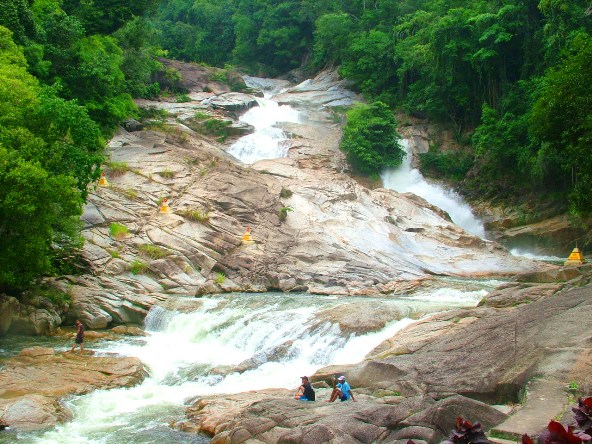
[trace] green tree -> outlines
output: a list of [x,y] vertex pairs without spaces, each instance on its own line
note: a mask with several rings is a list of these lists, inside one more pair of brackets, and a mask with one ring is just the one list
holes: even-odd
[[376,29],[356,35],[350,36],[351,42],[343,57],[343,63],[340,72],[343,76],[358,82],[363,93],[369,98],[380,99],[391,104],[395,103],[391,89],[396,86],[397,79],[396,75],[397,67],[394,55],[394,43],[390,35]]
[[26,43],[28,38],[35,35],[35,24],[33,18],[33,14],[26,0],[4,0],[0,5],[0,26],[4,26],[13,32],[13,37],[15,41],[21,44]]
[[10,31],[0,25],[0,290],[23,289],[33,280],[54,270],[54,265],[72,249],[81,245],[79,218],[89,183],[97,178],[102,160],[103,141],[99,128],[90,118],[85,109],[74,102],[56,97],[54,88],[44,87],[26,70],[26,61],[21,50],[12,40]]
[[317,66],[321,67],[328,62],[332,62],[340,64],[349,47],[349,40],[355,25],[354,20],[350,15],[343,13],[324,14],[316,20],[314,36],[314,58],[313,63]]
[[124,26],[126,22],[130,21],[135,17],[141,17],[154,10],[157,4],[157,0],[62,0],[62,7],[67,14],[77,17],[89,34],[98,34],[109,35]]
[[63,245],[67,238],[69,246],[80,245],[79,231],[75,229],[82,207],[82,199],[76,185],[74,178],[69,176],[51,175],[36,162],[29,162],[21,158],[16,151],[10,151],[0,146],[0,288],[7,290],[24,288],[41,275],[51,273],[56,251],[54,243]]
[[592,208],[592,195],[590,191],[592,184],[592,158],[589,153],[592,142],[592,92],[589,86],[592,82],[592,71],[589,64],[592,59],[592,37],[582,32],[570,42],[562,64],[548,71],[540,85],[537,99],[532,108],[531,129],[533,135],[542,145],[540,154],[559,160],[564,172],[563,176],[565,181],[571,184],[570,201],[575,212],[589,215]]
[[394,167],[400,164],[405,154],[399,143],[400,137],[396,130],[397,123],[393,114],[387,105],[381,102],[376,102],[370,105],[360,104],[352,108],[347,114],[347,124],[344,131],[340,147],[346,154],[348,160],[355,172],[369,175],[378,173],[385,167]]

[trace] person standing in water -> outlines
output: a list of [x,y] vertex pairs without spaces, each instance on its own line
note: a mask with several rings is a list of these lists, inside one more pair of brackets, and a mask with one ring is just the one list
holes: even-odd
[[77,331],[75,340],[75,344],[71,348],[70,352],[73,352],[77,346],[78,344],[80,347],[80,352],[83,353],[84,351],[84,327],[80,320],[77,320],[76,323]]
[[311,385],[307,376],[302,376],[301,378],[302,382],[301,386],[297,390],[295,395],[295,399],[305,401],[315,401],[315,392]]

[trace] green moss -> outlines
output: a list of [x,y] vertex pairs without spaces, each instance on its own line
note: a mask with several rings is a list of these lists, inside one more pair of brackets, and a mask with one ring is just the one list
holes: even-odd
[[279,209],[278,214],[279,219],[283,222],[284,221],[287,219],[288,212],[294,211],[292,207],[283,207]]
[[40,285],[32,289],[31,294],[27,297],[27,301],[38,307],[43,305],[43,300],[45,299],[55,306],[61,307],[65,305],[69,306],[72,302],[72,298],[70,294],[62,291],[54,287],[51,287],[47,285]]
[[126,189],[124,192],[125,196],[129,199],[131,200],[135,200],[137,197],[137,191],[133,189]]
[[158,172],[159,175],[164,178],[171,179],[175,177],[175,173],[171,170],[168,168],[165,169],[165,170]]
[[282,188],[279,195],[282,198],[288,198],[292,196],[293,194],[294,193],[290,190],[284,187],[282,187]]
[[146,263],[138,259],[135,259],[130,266],[130,269],[131,273],[135,275],[142,274],[146,273],[148,266]]
[[109,228],[111,236],[116,239],[123,239],[128,233],[129,235],[129,230],[125,225],[115,222],[110,224],[110,228]]
[[117,162],[113,161],[111,162],[107,162],[106,165],[109,169],[110,175],[115,176],[121,175],[130,170],[128,164],[125,162]]
[[204,224],[209,222],[210,218],[210,215],[208,211],[203,211],[196,209],[189,209],[178,212],[178,214],[192,221],[202,223]]
[[160,259],[170,255],[170,252],[156,245],[152,244],[143,244],[138,247],[139,251],[146,256],[152,259]]
[[177,103],[184,103],[192,101],[188,94],[184,93],[180,93],[182,94],[177,94],[175,99]]

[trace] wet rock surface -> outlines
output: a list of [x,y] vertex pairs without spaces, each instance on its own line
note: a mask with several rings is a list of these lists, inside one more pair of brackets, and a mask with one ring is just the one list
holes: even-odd
[[96,389],[107,389],[119,387],[129,387],[140,383],[145,377],[144,365],[136,358],[95,356],[90,352],[82,353],[56,353],[52,348],[33,347],[22,350],[20,354],[4,362],[0,370],[0,419],[15,430],[35,430],[49,427],[70,418],[70,412],[58,401],[66,396],[84,394]]
[[[291,399],[292,393],[286,390],[264,390],[233,395],[208,396],[197,399],[187,411],[187,420],[176,425],[184,430],[208,433],[214,443],[251,442],[280,443],[402,442],[411,438],[416,442],[436,443],[448,436],[458,415],[472,422],[480,422],[486,431],[502,423],[504,430],[519,434],[524,421],[512,422],[507,413],[538,420],[527,422],[529,434],[542,432],[548,418],[540,419],[536,415],[548,415],[550,411],[546,402],[518,404],[530,380],[545,381],[546,387],[567,387],[569,381],[587,381],[590,376],[592,292],[590,267],[574,270],[570,267],[551,274],[557,276],[580,276],[560,283],[563,288],[531,280],[542,277],[532,273],[516,276],[515,285],[528,284],[540,297],[525,302],[523,293],[516,291],[513,285],[500,286],[495,293],[506,301],[500,309],[496,299],[490,307],[489,300],[480,307],[441,313],[412,324],[372,351],[363,362],[354,365],[325,367],[310,378],[317,390],[317,401],[310,403]],[[334,374],[346,374],[358,402],[326,404],[330,391],[327,384]],[[566,389],[562,399],[553,399],[553,404],[562,408],[552,413],[566,424],[573,423],[570,412],[561,407],[570,403]]]

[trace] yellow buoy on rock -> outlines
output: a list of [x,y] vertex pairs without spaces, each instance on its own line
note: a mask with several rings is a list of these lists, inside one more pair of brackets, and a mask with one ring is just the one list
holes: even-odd
[[101,176],[98,183],[100,187],[101,186],[108,186],[109,184],[106,178],[106,174],[103,172],[101,175]]
[[255,243],[253,239],[252,240],[251,229],[250,227],[247,227],[245,233],[242,237],[242,243],[247,245],[251,245]]
[[564,265],[580,265],[585,263],[586,262],[584,258],[583,253],[577,247],[573,249],[573,250],[566,261],[565,261]]
[[166,198],[164,198],[161,203],[160,209],[159,212],[162,213],[170,213],[170,209],[168,205],[168,199]]

